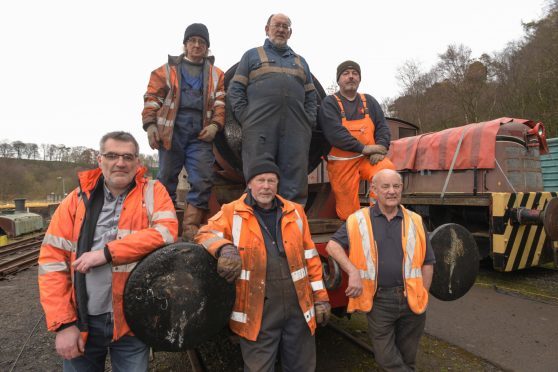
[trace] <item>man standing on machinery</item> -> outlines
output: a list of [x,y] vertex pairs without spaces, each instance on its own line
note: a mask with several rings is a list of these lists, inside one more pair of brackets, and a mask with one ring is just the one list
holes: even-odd
[[[319,123],[326,138],[332,146],[328,159],[327,167],[331,186],[335,197],[337,214],[340,219],[346,220],[349,215],[360,208],[360,203],[358,193],[360,179],[370,181],[375,174],[382,169],[396,169],[390,160],[385,157],[390,143],[390,131],[382,110],[377,101],[370,95],[357,92],[361,79],[361,70],[359,65],[352,61],[346,61],[337,66],[337,80],[339,87],[339,91],[325,98],[320,108],[319,115]],[[371,190],[370,197],[373,204],[375,196]]]
[[308,166],[309,148],[317,114],[317,95],[308,65],[304,59],[290,48],[287,43],[292,34],[291,20],[285,14],[275,14],[270,16],[265,27],[267,39],[263,46],[249,50],[242,57],[227,92],[229,102],[236,118],[242,126],[242,159],[245,178],[248,182],[247,174],[252,160],[264,153],[270,153],[279,168],[281,181],[278,192],[283,198],[305,205],[307,198]]
[[212,143],[217,132],[223,128],[225,121],[225,104],[224,75],[222,71],[213,65],[208,57],[208,50],[210,43],[208,30],[204,24],[194,23],[186,28],[183,41],[185,53],[177,57],[169,57],[169,62],[151,73],[147,91],[144,96],[143,127],[147,132],[149,143],[152,148],[159,150],[159,172],[157,177],[166,187],[175,205],[178,177],[183,165],[186,169],[191,187],[186,200],[183,224],[183,240],[191,241],[205,218],[209,209],[209,199],[213,182],[213,166],[215,159],[212,150]]

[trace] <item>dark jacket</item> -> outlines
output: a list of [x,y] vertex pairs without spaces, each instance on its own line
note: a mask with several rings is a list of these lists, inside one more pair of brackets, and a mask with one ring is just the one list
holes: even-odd
[[[318,118],[318,122],[326,138],[331,145],[345,151],[349,151],[361,153],[364,147],[364,145],[354,138],[346,128],[341,125],[341,112],[337,101],[333,95],[325,97],[320,107]],[[370,116],[375,126],[374,136],[376,144],[382,145],[389,149],[391,135],[389,127],[385,119],[384,114],[378,102],[372,96],[365,94]],[[347,99],[338,93],[335,93],[340,97],[343,104],[347,120],[356,120],[364,118],[363,107],[360,95],[356,97],[353,105],[354,110],[349,110],[350,103]]]

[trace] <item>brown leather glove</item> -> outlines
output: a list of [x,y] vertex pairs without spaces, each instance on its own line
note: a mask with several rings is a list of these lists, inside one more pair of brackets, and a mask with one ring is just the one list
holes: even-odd
[[375,154],[370,155],[369,162],[370,160],[370,164],[375,165],[379,162],[382,161],[385,157],[385,155],[377,153]]
[[219,129],[218,125],[214,123],[211,123],[211,124],[201,130],[197,138],[205,142],[212,142],[214,139]]
[[331,307],[329,303],[330,302],[317,302],[314,304],[315,310],[316,322],[322,326],[325,326],[328,322],[330,318],[331,314]]
[[382,145],[365,145],[361,153],[367,156],[374,154],[383,154],[383,155],[387,154],[387,149]]
[[242,263],[241,258],[237,249],[234,245],[228,244],[223,246],[220,250],[217,265],[217,271],[219,275],[225,279],[230,283],[234,282],[240,275],[242,267]]
[[147,133],[149,144],[152,149],[159,149],[160,143],[160,137],[158,131],[157,125],[153,124],[151,124],[147,129]]

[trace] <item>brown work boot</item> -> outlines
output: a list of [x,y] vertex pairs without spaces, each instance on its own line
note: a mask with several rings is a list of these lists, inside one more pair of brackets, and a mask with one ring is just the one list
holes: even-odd
[[184,212],[182,240],[186,242],[193,242],[196,235],[207,212],[206,210],[198,208],[190,204],[188,204]]

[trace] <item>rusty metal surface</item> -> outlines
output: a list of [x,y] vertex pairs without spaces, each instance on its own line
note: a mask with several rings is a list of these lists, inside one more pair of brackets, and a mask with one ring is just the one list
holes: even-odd
[[460,194],[447,194],[441,199],[440,194],[428,193],[418,194],[420,193],[404,193],[402,200],[402,205],[445,205],[468,206],[489,206],[491,203],[490,194],[476,195],[466,193]]
[[448,301],[456,300],[466,294],[473,285],[479,270],[479,260],[478,249],[474,238],[470,232],[462,226],[454,223],[449,223],[438,227],[429,235],[436,259],[436,263],[434,267],[434,276],[430,291],[432,295],[441,300]]
[[546,234],[550,237],[550,239],[554,241],[558,241],[558,198],[552,198],[547,205],[544,210],[543,223]]
[[[528,147],[525,142],[526,132],[530,129],[526,125],[515,123],[509,123],[501,126],[496,139],[495,155],[497,163],[493,169],[484,169],[454,170],[449,178],[446,192],[461,193],[504,192],[530,192],[543,190],[543,182],[540,162],[539,149],[535,147]],[[448,170],[440,171],[402,172],[405,184],[404,193],[441,193],[448,176]]]
[[182,351],[196,347],[216,334],[228,323],[235,297],[235,287],[224,280],[216,273],[216,260],[208,254],[202,246],[189,243],[176,243],[155,251],[140,262],[132,272],[126,285],[124,296],[124,308],[126,319],[132,330],[140,339],[158,351]]

